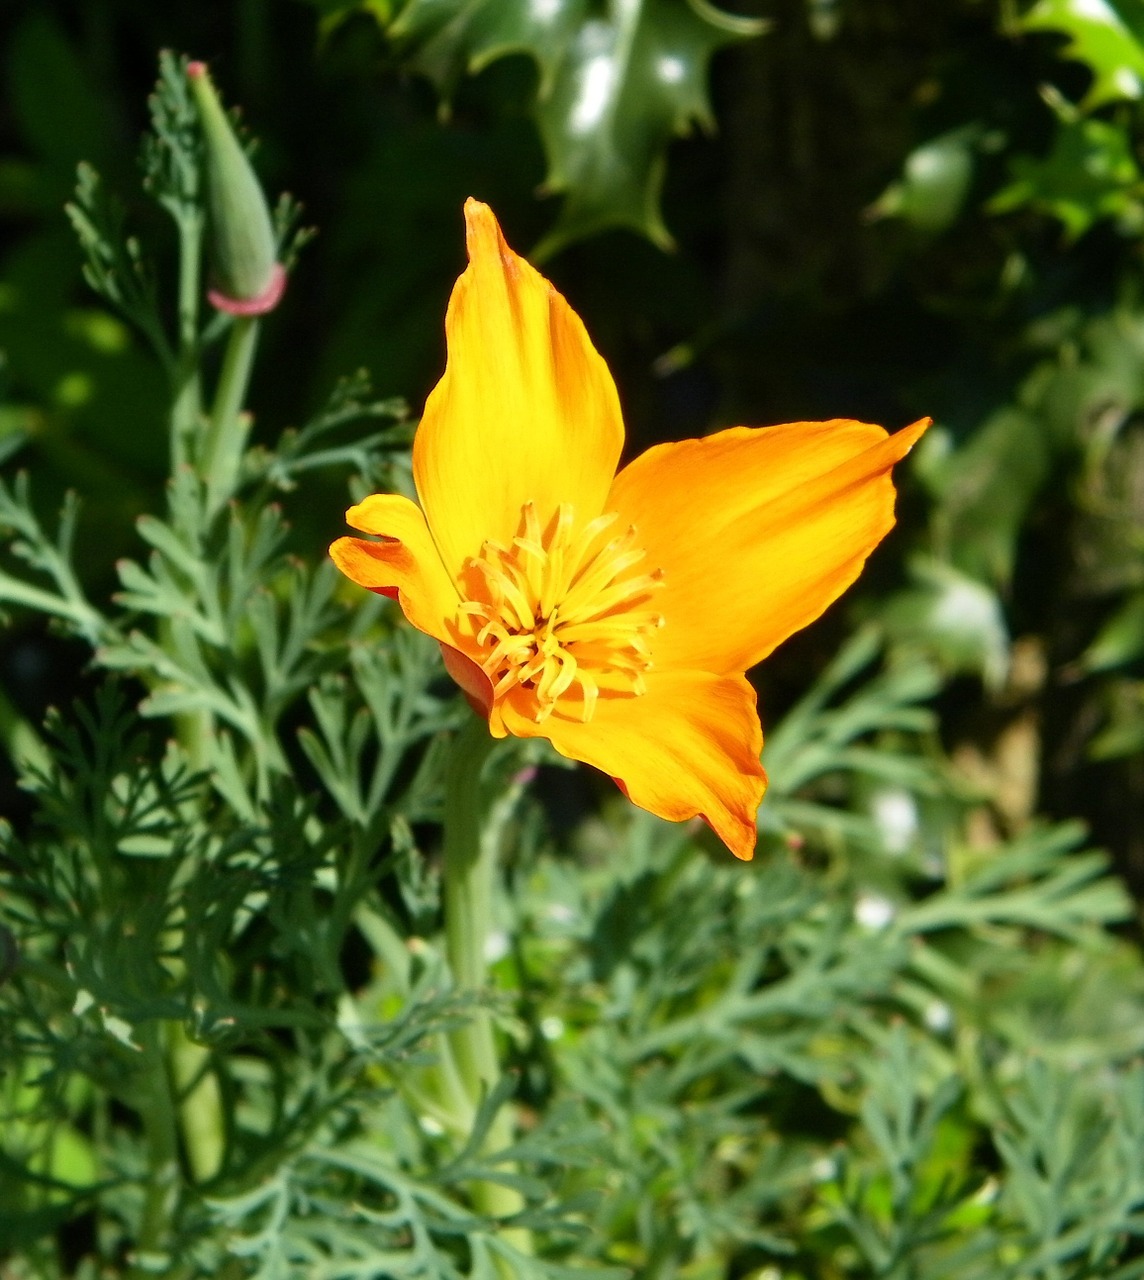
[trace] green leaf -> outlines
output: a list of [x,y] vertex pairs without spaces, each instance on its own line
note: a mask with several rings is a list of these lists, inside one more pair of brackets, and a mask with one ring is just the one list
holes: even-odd
[[969,125],[951,131],[929,140],[917,147],[906,157],[900,178],[894,181],[867,211],[868,218],[899,217],[921,232],[938,233],[952,225],[961,211],[973,179],[975,150],[981,139],[981,127]]
[[1063,51],[1067,57],[1086,64],[1092,73],[1093,81],[1081,105],[1089,110],[1112,101],[1140,99],[1144,92],[1144,3],[1140,0],[1040,0],[1020,22],[1024,30],[1061,32],[1069,37]]
[[1087,672],[1105,671],[1125,664],[1144,656],[1144,592],[1129,596],[1126,601],[1105,624],[1079,660],[1081,667]]
[[202,166],[203,143],[198,114],[191,97],[186,70],[188,59],[163,50],[159,58],[159,77],[148,103],[153,131],[144,137],[141,154],[141,163],[146,187],[177,221],[185,221],[197,228],[201,225]]
[[559,72],[551,96],[539,103],[539,124],[549,162],[548,189],[568,193],[558,221],[537,251],[543,257],[571,241],[615,225],[632,227],[666,249],[673,243],[658,211],[667,144],[672,136],[688,134],[695,123],[710,130],[715,125],[705,91],[709,57],[719,48],[761,28],[742,30],[716,19],[726,17],[672,0],[642,4],[613,4],[610,18],[583,24]]
[[529,54],[536,60],[541,76],[541,93],[549,90],[556,71],[578,29],[585,23],[589,6],[586,0],[455,0],[409,0],[387,31],[410,56],[411,65],[431,78],[448,101],[466,74],[475,74],[500,57],[515,53]]
[[1090,748],[1090,756],[1095,760],[1105,760],[1134,755],[1144,751],[1144,681],[1125,679],[1114,682],[1108,690],[1110,705],[1109,724],[1094,739]]
[[989,582],[1008,583],[1013,570],[1018,539],[1029,510],[1049,475],[1054,443],[1040,420],[1021,408],[1009,407],[992,414],[964,446],[932,464],[925,478],[943,508],[946,535],[956,566],[969,575]]
[[85,162],[78,166],[75,199],[64,207],[85,257],[84,277],[90,287],[119,311],[145,335],[162,363],[169,368],[173,358],[159,314],[155,278],[138,240],[125,234],[123,207],[106,190],[97,171]]
[[764,23],[728,15],[703,0],[612,0],[600,17],[585,0],[411,0],[388,29],[412,66],[432,78],[447,101],[463,77],[510,53],[525,53],[534,58],[541,75],[534,109],[549,164],[545,190],[567,195],[557,222],[532,256],[543,257],[576,240],[615,226],[628,226],[667,249],[673,243],[659,211],[666,147],[673,136],[686,135],[696,124],[710,130],[714,123],[705,87],[709,58],[719,47],[761,33]]
[[1077,239],[1096,222],[1110,216],[1136,231],[1144,220],[1144,210],[1141,205],[1141,175],[1133,153],[1131,140],[1127,130],[1105,121],[1087,118],[1060,122],[1051,152],[1043,159],[1017,155],[1012,164],[1012,182],[995,195],[988,206],[992,213],[1005,213],[1027,205],[1061,221],[1070,239]]
[[915,645],[937,657],[944,670],[969,671],[980,674],[989,688],[997,689],[1003,685],[1009,666],[1009,637],[1000,600],[990,586],[936,559],[918,558],[909,565],[914,588],[895,594],[883,607],[879,619],[893,640]]

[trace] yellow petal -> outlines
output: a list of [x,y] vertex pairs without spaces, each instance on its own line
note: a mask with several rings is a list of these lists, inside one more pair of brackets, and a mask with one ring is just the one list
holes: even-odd
[[511,697],[501,704],[504,726],[517,737],[547,737],[562,755],[591,765],[612,776],[632,802],[666,819],[678,821],[701,816],[737,857],[751,859],[756,841],[756,814],[767,784],[759,758],[763,741],[753,688],[743,676],[719,676],[698,672],[672,672],[649,676],[645,694],[632,697],[601,695],[591,718],[586,724],[556,712],[538,724],[515,708]]
[[618,396],[606,365],[593,347],[580,320],[557,290],[506,245],[492,211],[472,198],[465,205],[470,264],[454,288],[446,319],[448,354],[446,372],[429,397],[413,445],[414,476],[422,506],[447,569],[457,578],[466,557],[478,554],[485,539],[508,545],[516,532],[524,503],[534,501],[543,526],[562,501],[573,505],[579,523],[600,515],[624,441]]
[[790,424],[761,429],[733,428],[702,439],[655,446],[618,474],[607,505],[636,527],[638,540],[647,552],[646,565],[663,570],[664,584],[654,603],[666,620],[653,645],[655,669],[701,669],[720,673],[745,672],[791,634],[814,620],[855,580],[869,554],[893,525],[895,493],[890,473],[930,423],[927,418],[889,437],[881,427],[847,420]]
[[458,593],[444,567],[420,509],[407,498],[397,495],[372,495],[346,512],[347,523],[359,530],[381,536],[384,541],[377,542],[348,537],[336,540],[329,553],[340,570],[359,585],[398,600],[407,618],[416,627],[441,641],[448,640],[458,603]]

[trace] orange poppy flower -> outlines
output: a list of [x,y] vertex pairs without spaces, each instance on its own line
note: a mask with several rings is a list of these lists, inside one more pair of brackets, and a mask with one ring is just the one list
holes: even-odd
[[928,426],[926,419],[889,437],[881,427],[848,420],[724,430],[708,437],[652,447],[616,474],[625,435],[615,385],[577,315],[550,283],[508,247],[489,207],[470,199],[465,208],[470,263],[454,288],[446,317],[447,370],[429,397],[413,445],[413,470],[420,506],[400,495],[374,494],[346,512],[351,527],[381,539],[339,538],[330,549],[337,566],[357,584],[397,599],[410,623],[440,641],[447,668],[497,736],[546,737],[560,753],[610,774],[633,802],[669,820],[702,816],[737,857],[749,859],[755,846],[757,810],[766,786],[755,692],[743,673],[816,617],[856,578],[870,552],[894,524],[891,470]]

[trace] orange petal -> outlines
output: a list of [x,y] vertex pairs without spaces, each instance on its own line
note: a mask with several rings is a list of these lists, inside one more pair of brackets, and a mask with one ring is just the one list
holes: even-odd
[[410,623],[439,640],[446,640],[458,606],[458,594],[442,563],[421,510],[407,498],[396,495],[372,495],[346,512],[347,523],[360,530],[382,536],[380,543],[344,536],[333,543],[329,553],[340,570],[359,585],[397,599]]
[[652,447],[617,475],[607,505],[636,527],[649,567],[663,569],[664,585],[655,600],[667,623],[655,638],[653,656],[657,670],[700,669],[722,673],[743,672],[821,614],[858,575],[867,557],[893,525],[895,492],[889,472],[930,424],[927,418],[889,437],[881,427],[847,420],[791,424],[760,429],[734,428],[705,438]]
[[477,554],[486,538],[508,545],[516,532],[523,504],[534,501],[543,526],[561,502],[571,503],[583,523],[600,515],[623,446],[623,427],[617,394],[607,367],[593,347],[580,320],[557,290],[506,245],[491,209],[470,198],[465,207],[470,264],[453,289],[446,320],[448,359],[445,374],[431,393],[415,438],[412,464],[419,497],[444,562],[455,578],[467,557]]
[[506,729],[519,737],[547,737],[562,755],[591,765],[612,776],[634,803],[668,820],[679,821],[701,816],[737,857],[750,860],[756,842],[756,814],[767,784],[759,758],[763,741],[753,688],[743,676],[718,676],[700,672],[672,672],[649,675],[645,694],[632,697],[602,695],[588,723],[563,717],[558,711],[539,724],[513,707],[511,697],[500,704]]
[[[443,641],[440,646],[444,665],[447,673],[459,687],[475,713],[488,720],[494,711],[495,701],[492,682],[481,667],[461,650]],[[503,730],[493,735],[497,737],[505,737]]]

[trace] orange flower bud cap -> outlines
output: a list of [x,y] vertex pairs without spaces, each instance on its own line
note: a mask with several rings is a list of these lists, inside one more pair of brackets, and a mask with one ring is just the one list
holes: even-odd
[[259,315],[272,309],[282,296],[286,274],[277,259],[277,244],[270,212],[262,187],[217,95],[205,63],[192,60],[187,66],[187,75],[197,108],[205,142],[210,253],[214,281],[207,297],[216,308],[238,315]]

